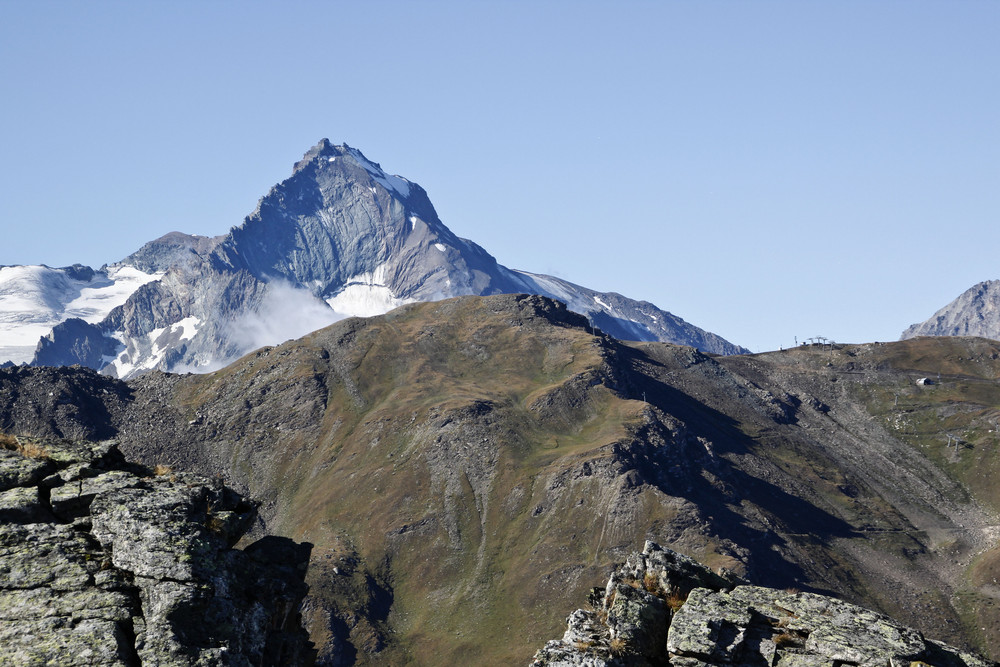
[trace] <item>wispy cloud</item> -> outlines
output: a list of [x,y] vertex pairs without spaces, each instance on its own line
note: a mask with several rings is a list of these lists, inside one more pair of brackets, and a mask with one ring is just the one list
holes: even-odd
[[229,340],[245,353],[264,346],[277,344],[300,337],[345,318],[330,308],[326,303],[305,289],[298,288],[286,282],[273,281],[267,284],[267,292],[256,309],[242,314],[230,323]]

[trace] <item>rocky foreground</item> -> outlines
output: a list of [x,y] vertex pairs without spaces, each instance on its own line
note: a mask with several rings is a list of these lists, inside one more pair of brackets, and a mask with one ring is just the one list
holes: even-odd
[[153,470],[127,463],[113,442],[95,443],[17,438],[0,434],[0,665],[292,665],[309,663],[311,647],[297,612],[306,588],[302,578],[309,547],[271,536],[239,550],[232,548],[255,517],[255,506],[221,484],[191,473],[175,473],[163,467]]
[[[311,545],[269,536],[238,550],[233,547],[256,517],[254,505],[216,480],[159,467],[152,469],[127,462],[112,441],[94,443],[0,435],[0,665],[306,665],[317,658],[298,613],[307,590],[303,573]],[[634,553],[614,572],[605,587],[592,590],[588,608],[571,613],[564,638],[548,642],[534,657],[532,667],[755,665],[779,667],[901,666],[984,667],[997,664],[926,637],[882,614],[823,595],[753,586],[727,570],[717,573],[687,557],[648,541],[642,553]]]
[[661,665],[696,667],[703,665],[751,665],[782,667],[898,666],[984,667],[997,664],[950,646],[925,638],[918,630],[900,625],[885,615],[823,595],[748,585],[733,574],[714,572],[691,559],[648,541],[642,553],[635,553],[613,573],[605,588],[595,588],[589,597],[590,609],[580,609],[570,614],[563,639],[550,641],[535,655],[531,667],[611,667]]

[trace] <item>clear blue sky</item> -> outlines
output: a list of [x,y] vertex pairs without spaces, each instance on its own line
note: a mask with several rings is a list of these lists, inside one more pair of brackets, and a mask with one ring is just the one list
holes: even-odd
[[423,184],[446,225],[483,246],[507,266],[557,275],[592,288],[644,299],[755,351],[773,349],[816,334],[846,342],[891,340],[980,280],[1000,278],[1000,2],[971,1],[617,2],[30,2],[0,1],[0,264],[99,265],[119,260],[147,241],[173,230],[215,236],[240,223],[270,186],[289,176],[293,162],[322,137],[356,146],[387,170]]

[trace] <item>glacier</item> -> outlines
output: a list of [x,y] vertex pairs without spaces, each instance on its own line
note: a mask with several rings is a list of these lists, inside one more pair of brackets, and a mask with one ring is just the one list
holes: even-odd
[[147,273],[132,266],[118,264],[96,270],[79,265],[54,269],[44,265],[3,266],[0,270],[0,362],[9,361],[15,364],[31,362],[40,338],[49,333],[54,326],[70,318],[78,318],[90,323],[100,322],[115,308],[122,305],[139,287],[162,277],[163,273]]

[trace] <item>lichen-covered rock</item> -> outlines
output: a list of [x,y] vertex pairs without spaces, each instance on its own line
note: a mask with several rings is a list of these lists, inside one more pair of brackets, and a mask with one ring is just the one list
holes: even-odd
[[544,665],[548,667],[616,667],[621,664],[616,659],[603,657],[595,652],[588,651],[588,647],[583,647],[557,640],[550,641],[535,654],[532,665]]
[[831,597],[802,592],[791,593],[753,586],[736,588],[727,597],[735,603],[776,625],[805,638],[803,650],[838,661],[859,663],[875,661],[879,663],[915,661],[927,651],[927,643],[918,631],[901,625],[884,615]]
[[55,465],[46,459],[29,458],[12,451],[0,448],[0,490],[4,490],[32,485],[38,482],[54,469]]
[[130,645],[131,638],[125,627],[120,623],[97,620],[84,620],[77,623],[68,621],[63,617],[50,617],[36,620],[28,619],[15,623],[0,623],[0,659],[4,664],[13,666],[56,665],[68,667],[101,666],[130,666],[136,664]]
[[254,506],[222,485],[192,474],[153,476],[148,470],[126,463],[112,443],[17,440],[18,451],[0,450],[0,665],[299,665],[311,662],[311,647],[297,615],[306,588],[299,565],[308,561],[308,546],[271,536],[240,551],[232,548],[254,516]]
[[535,654],[534,664],[545,665],[553,667],[609,667],[620,664],[610,654],[608,643],[608,627],[600,621],[596,613],[592,611],[579,609],[573,612],[567,620],[567,629],[562,639],[550,641]]
[[45,587],[58,591],[77,590],[84,588],[94,572],[98,569],[102,556],[99,546],[88,536],[75,530],[70,526],[55,524],[0,524],[0,586],[4,590],[24,590]]
[[778,667],[838,667],[845,664],[869,667],[913,667],[923,665],[942,667],[984,667],[997,664],[938,642],[926,640],[918,630],[901,625],[885,615],[831,597],[809,593],[776,590],[746,584],[732,577],[717,575],[695,561],[648,542],[642,553],[633,554],[613,573],[603,593],[590,598],[597,612],[580,610],[571,614],[564,640],[551,641],[534,656],[533,667],[560,665],[673,665],[677,667],[699,667],[707,665]]
[[734,603],[726,594],[719,594],[704,588],[695,588],[673,618],[670,627],[666,649],[672,654],[696,658],[709,662],[733,662],[737,651],[744,645],[745,629],[751,624],[751,612],[745,605]]
[[47,520],[50,515],[46,508],[42,504],[39,489],[35,487],[19,487],[0,492],[0,522],[33,523]]
[[50,502],[53,512],[62,519],[68,520],[88,514],[90,505],[97,495],[119,489],[137,486],[143,481],[134,474],[121,470],[112,470],[89,478],[78,477],[72,481],[52,489],[50,493]]
[[633,553],[619,570],[622,576],[642,581],[651,576],[661,590],[684,597],[694,588],[700,587],[715,590],[729,589],[746,582],[732,574],[717,573],[691,558],[660,546],[654,542],[646,541],[642,552]]
[[623,651],[647,658],[653,658],[662,654],[666,643],[669,612],[664,601],[648,592],[626,584],[618,584],[610,604],[607,615],[611,641],[621,645]]

